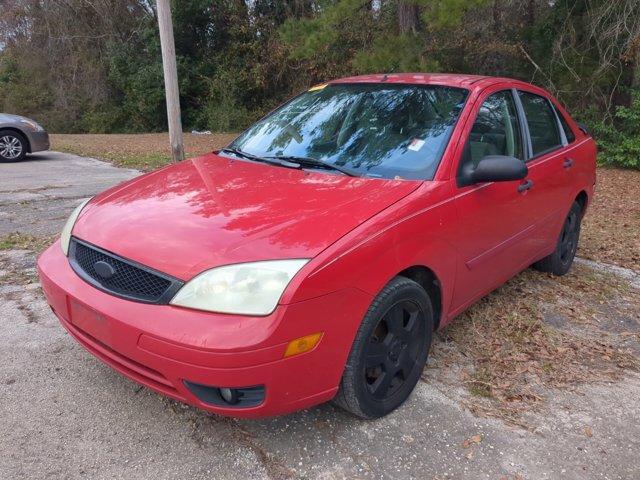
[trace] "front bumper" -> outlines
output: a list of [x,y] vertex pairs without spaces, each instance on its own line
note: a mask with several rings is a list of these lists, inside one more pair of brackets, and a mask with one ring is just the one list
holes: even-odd
[[[327,401],[335,395],[352,342],[361,319],[372,299],[369,295],[356,289],[343,290],[294,304],[280,305],[268,317],[250,317],[209,313],[166,305],[149,305],[117,298],[94,288],[77,276],[57,242],[43,253],[38,260],[38,268],[44,293],[52,309],[68,332],[91,353],[119,372],[137,382],[174,399],[223,415],[242,417],[257,417],[283,414]],[[222,407],[206,403],[196,396],[185,386],[184,381],[211,386],[238,388],[259,385],[265,385],[265,399],[259,406],[245,408]],[[293,357],[282,358],[289,340],[322,331],[322,339],[313,350]]]
[[28,153],[34,153],[36,152],[49,150],[50,146],[49,134],[45,131],[39,131],[37,132],[28,132],[27,134],[30,148]]

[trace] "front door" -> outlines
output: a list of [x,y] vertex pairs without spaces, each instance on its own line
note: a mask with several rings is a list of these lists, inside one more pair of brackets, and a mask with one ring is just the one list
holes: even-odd
[[[492,182],[459,187],[455,198],[459,228],[456,240],[459,253],[458,270],[452,305],[454,314],[458,313],[477,298],[504,282],[521,268],[524,260],[532,255],[532,246],[529,240],[535,223],[531,213],[526,208],[529,191],[526,187],[528,179],[519,181]],[[506,155],[525,160],[525,135],[512,90],[508,89],[486,94],[476,111],[475,120],[470,130],[458,167],[459,172],[469,161],[476,165],[484,157],[490,155]]]

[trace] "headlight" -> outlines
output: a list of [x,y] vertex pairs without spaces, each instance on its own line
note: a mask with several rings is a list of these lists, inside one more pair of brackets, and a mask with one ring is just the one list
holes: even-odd
[[32,130],[37,132],[40,131],[44,131],[43,127],[42,127],[37,123],[31,120],[26,119],[22,119],[19,121],[29,126]]
[[262,261],[218,267],[201,273],[183,286],[169,303],[175,305],[214,312],[265,316],[273,311],[286,287],[294,276],[309,261],[306,259]]
[[68,252],[71,234],[74,225],[78,217],[82,210],[85,206],[91,199],[87,199],[77,206],[68,219],[63,228],[61,233],[60,240],[61,246],[63,251],[65,255],[68,255]]

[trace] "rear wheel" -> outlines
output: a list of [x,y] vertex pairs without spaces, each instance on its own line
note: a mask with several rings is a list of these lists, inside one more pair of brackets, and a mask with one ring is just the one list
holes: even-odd
[[581,224],[582,208],[578,202],[574,202],[566,219],[556,245],[555,251],[550,255],[535,263],[534,268],[540,271],[547,272],[560,276],[566,274],[570,269],[574,259],[577,249],[579,238]]
[[0,133],[0,161],[9,162],[22,160],[27,152],[27,143],[25,137],[19,133],[9,130],[2,130]]
[[428,355],[434,326],[433,311],[430,298],[421,286],[408,278],[395,277],[380,293],[374,300],[360,326],[346,364],[338,393],[334,399],[334,403],[355,415],[362,418],[376,418],[386,415],[400,406],[409,396],[419,379]]

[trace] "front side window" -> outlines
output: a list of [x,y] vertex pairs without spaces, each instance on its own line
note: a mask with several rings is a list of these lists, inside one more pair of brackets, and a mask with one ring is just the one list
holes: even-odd
[[526,92],[518,91],[519,96],[522,103],[527,122],[531,140],[533,157],[538,156],[557,148],[562,144],[555,115],[548,100],[541,96]]
[[491,95],[484,101],[479,110],[463,154],[461,168],[471,162],[474,169],[483,157],[493,155],[501,155],[510,156],[520,159],[524,159],[522,137],[517,112],[511,91],[504,90]]
[[467,96],[467,90],[441,86],[394,84],[331,84],[323,88],[313,89],[295,98],[251,127],[229,146],[259,157],[306,157],[348,168],[362,176],[382,178],[421,179],[432,179]]

